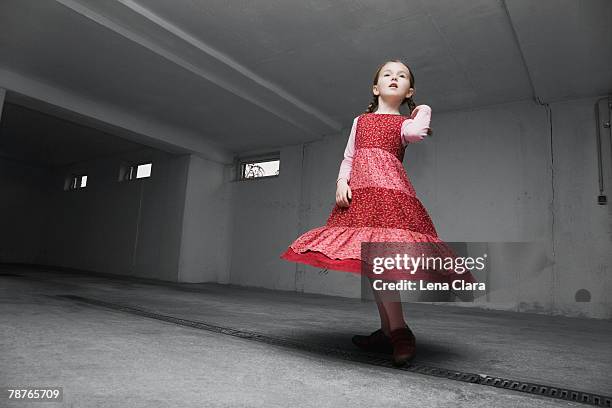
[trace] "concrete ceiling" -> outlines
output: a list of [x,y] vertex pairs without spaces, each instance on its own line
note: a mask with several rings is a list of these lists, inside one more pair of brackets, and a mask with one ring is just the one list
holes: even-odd
[[387,59],[404,58],[415,73],[415,103],[427,103],[437,112],[459,110],[528,99],[546,102],[612,93],[612,0],[305,0],[301,1],[153,0],[3,0],[0,4],[0,86],[8,89],[7,101],[25,96],[72,112],[89,121],[88,126],[113,127],[120,135],[146,143],[171,146],[226,163],[235,153],[260,150],[315,140],[349,126],[353,117],[365,110],[370,100],[372,76],[377,65]]

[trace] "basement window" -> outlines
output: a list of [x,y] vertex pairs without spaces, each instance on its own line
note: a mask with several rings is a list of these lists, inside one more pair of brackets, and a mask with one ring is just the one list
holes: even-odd
[[280,167],[280,159],[276,157],[274,158],[256,159],[246,160],[248,159],[239,160],[239,180],[244,180],[249,179],[260,178],[275,177],[279,175]]
[[124,180],[131,180],[143,178],[147,178],[151,176],[152,165],[151,161],[147,163],[143,163],[129,166],[125,171]]
[[87,185],[87,175],[73,175],[68,178],[67,179],[65,183],[64,190],[76,190],[81,188],[85,188]]

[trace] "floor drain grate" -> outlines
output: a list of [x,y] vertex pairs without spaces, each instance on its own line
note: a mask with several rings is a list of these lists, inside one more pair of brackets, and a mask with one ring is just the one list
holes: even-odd
[[[141,309],[74,295],[56,295],[59,297],[91,304],[172,323],[261,342],[337,357],[353,361],[374,365],[393,368],[389,357],[380,357],[370,354],[306,343],[292,339],[267,336],[259,333],[234,329],[210,324],[151,312]],[[612,397],[591,393],[545,385],[491,376],[441,368],[412,362],[414,363],[396,369],[460,381],[506,389],[551,398],[571,401],[595,406],[612,407]]]

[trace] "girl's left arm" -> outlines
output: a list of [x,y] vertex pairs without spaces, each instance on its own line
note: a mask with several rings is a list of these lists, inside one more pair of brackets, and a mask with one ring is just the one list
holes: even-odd
[[422,141],[428,133],[431,119],[431,107],[427,105],[418,105],[413,111],[410,118],[407,119],[402,123],[401,130],[402,141],[404,145],[417,142]]

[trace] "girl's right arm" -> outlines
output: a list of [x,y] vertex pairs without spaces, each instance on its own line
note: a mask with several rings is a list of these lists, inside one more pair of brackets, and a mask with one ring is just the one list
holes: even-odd
[[347,183],[350,179],[350,176],[352,168],[352,163],[354,154],[355,146],[355,138],[356,128],[358,117],[354,118],[352,126],[348,140],[344,153],[344,157],[341,163],[339,172],[337,182],[341,179],[345,179]]
[[358,117],[356,117],[353,122],[352,128],[349,137],[344,153],[344,158],[341,164],[337,180],[336,195],[336,204],[341,207],[348,207],[352,198],[352,192],[348,183],[350,179],[355,147],[355,136]]

